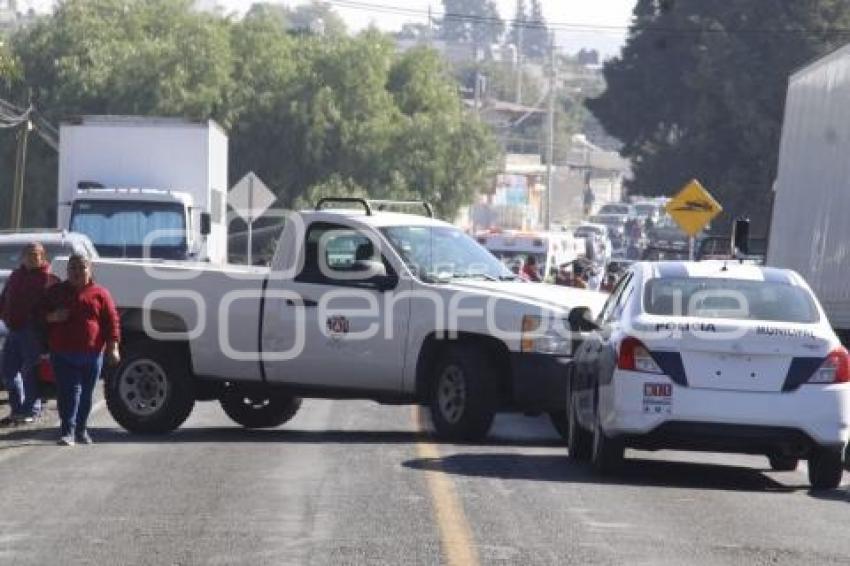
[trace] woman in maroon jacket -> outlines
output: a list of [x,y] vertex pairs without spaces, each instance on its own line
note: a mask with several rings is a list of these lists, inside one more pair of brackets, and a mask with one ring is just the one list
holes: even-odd
[[119,318],[112,298],[108,291],[93,281],[90,260],[83,255],[75,254],[70,257],[68,264],[68,280],[49,288],[45,300],[48,344],[58,389],[58,405],[61,423],[59,445],[73,446],[77,442],[87,444],[92,442],[87,430],[87,422],[91,408],[93,392],[101,371],[105,352],[108,364],[116,364],[119,360]]

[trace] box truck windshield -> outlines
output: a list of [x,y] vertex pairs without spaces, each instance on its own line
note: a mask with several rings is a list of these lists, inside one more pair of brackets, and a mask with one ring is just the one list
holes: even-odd
[[186,220],[183,206],[178,203],[82,200],[74,203],[71,215],[70,230],[87,235],[93,242],[99,255],[103,257],[127,257],[138,258],[147,257],[159,259],[186,259],[188,252],[188,245],[186,239]]

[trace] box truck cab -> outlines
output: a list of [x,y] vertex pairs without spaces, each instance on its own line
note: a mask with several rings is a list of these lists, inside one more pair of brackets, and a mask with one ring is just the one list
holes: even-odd
[[180,119],[103,116],[87,116],[60,125],[60,152],[58,198],[58,228],[86,234],[95,245],[101,257],[197,260],[223,263],[227,261],[227,235],[225,194],[227,187],[227,137],[218,125],[211,121],[196,122]]

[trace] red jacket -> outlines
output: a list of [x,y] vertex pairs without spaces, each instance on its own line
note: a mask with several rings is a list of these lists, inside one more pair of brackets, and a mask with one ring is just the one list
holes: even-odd
[[69,316],[64,322],[48,323],[48,350],[53,353],[95,353],[102,352],[107,341],[119,342],[120,336],[120,325],[118,313],[111,295],[106,289],[92,282],[78,291],[69,282],[65,281],[48,289],[42,309],[45,316],[49,313],[62,308],[69,310]]
[[37,314],[37,309],[45,294],[46,289],[59,281],[57,277],[50,273],[50,265],[46,263],[39,268],[29,269],[22,265],[11,274],[0,296],[0,316],[10,330],[19,330],[33,322]]

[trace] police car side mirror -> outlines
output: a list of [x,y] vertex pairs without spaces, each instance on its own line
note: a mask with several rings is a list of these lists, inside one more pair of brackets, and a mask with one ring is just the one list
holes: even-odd
[[209,236],[211,233],[211,213],[202,213],[200,216],[200,232],[202,236]]

